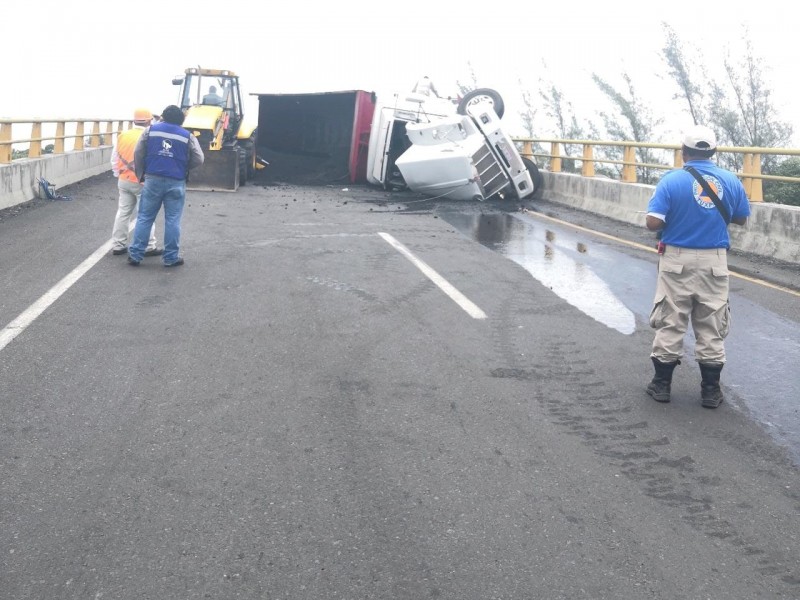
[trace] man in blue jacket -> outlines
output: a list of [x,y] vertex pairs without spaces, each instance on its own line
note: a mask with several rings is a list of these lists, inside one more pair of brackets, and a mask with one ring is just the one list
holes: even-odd
[[[724,343],[730,324],[728,254],[730,243],[727,226],[729,222],[744,226],[751,211],[743,186],[736,175],[715,165],[710,159],[716,151],[716,138],[714,132],[704,126],[694,126],[684,137],[682,147],[684,169],[670,171],[661,178],[649,203],[646,221],[647,229],[661,232],[659,270],[653,309],[650,316],[650,325],[656,330],[651,355],[656,374],[647,387],[647,393],[658,402],[669,402],[673,372],[683,355],[684,338],[690,319],[696,339],[695,354],[701,373],[701,403],[703,407],[716,408],[723,402],[724,397],[720,387],[720,374],[726,360]],[[720,206],[712,199],[715,193]]]
[[165,268],[183,265],[184,259],[179,255],[181,219],[185,202],[186,184],[189,170],[203,164],[204,155],[196,137],[182,127],[184,113],[178,106],[170,105],[162,113],[161,121],[153,125],[142,134],[135,148],[134,156],[136,175],[143,185],[138,216],[132,241],[128,251],[128,263],[133,266],[139,266],[144,256],[151,228],[162,205],[164,209],[164,250],[162,258]]

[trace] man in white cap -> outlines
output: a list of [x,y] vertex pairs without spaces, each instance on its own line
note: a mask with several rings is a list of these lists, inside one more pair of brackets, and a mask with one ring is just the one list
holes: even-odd
[[[120,255],[127,253],[130,225],[135,216],[135,212],[143,187],[136,176],[134,160],[134,149],[145,128],[151,125],[153,118],[152,113],[147,109],[135,109],[133,127],[120,133],[114,146],[111,158],[112,172],[118,179],[118,188],[119,194],[118,207],[112,231],[112,255]],[[155,233],[155,225],[153,225],[145,254],[149,256],[157,256],[162,254],[163,250],[158,248]]]
[[655,331],[651,357],[656,374],[647,387],[647,393],[658,402],[669,402],[673,372],[683,355],[684,338],[690,319],[696,340],[695,355],[701,374],[701,403],[703,407],[716,408],[725,400],[720,387],[720,374],[726,360],[724,342],[730,327],[729,284],[727,253],[730,246],[727,224],[745,225],[750,212],[749,202],[742,184],[736,175],[718,166],[710,160],[717,148],[716,136],[708,127],[694,126],[685,134],[682,145],[683,168],[668,172],[660,180],[648,205],[646,224],[648,229],[660,232],[658,277],[650,324]]

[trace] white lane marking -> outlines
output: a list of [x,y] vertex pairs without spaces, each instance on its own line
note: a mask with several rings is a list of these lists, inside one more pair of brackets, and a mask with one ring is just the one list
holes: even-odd
[[379,232],[380,236],[408,259],[419,269],[445,293],[473,318],[478,319],[486,319],[487,315],[477,306],[427,264],[415,256],[401,243],[387,233]]
[[111,239],[99,248],[70,273],[63,278],[22,313],[0,331],[0,352],[4,349],[11,341],[21,333],[39,316],[110,251],[113,243]]
[[[22,313],[0,331],[0,352],[87,272],[109,252],[113,244],[111,239],[99,248],[70,273],[63,278]],[[424,262],[417,258],[402,244],[390,235],[380,231],[379,235],[406,257],[453,300],[472,317],[478,319],[484,319],[488,316],[478,307]]]

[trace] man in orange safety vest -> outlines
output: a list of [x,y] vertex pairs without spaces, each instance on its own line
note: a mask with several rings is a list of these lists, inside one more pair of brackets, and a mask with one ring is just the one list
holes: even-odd
[[[119,194],[118,207],[112,231],[112,255],[126,254],[127,250],[131,222],[135,219],[135,210],[141,195],[143,184],[139,182],[135,174],[134,155],[134,150],[139,139],[145,128],[149,127],[154,119],[152,113],[146,109],[135,109],[134,114],[134,127],[120,133],[112,152],[111,163],[114,176],[118,178],[118,188]],[[163,249],[157,247],[154,224],[151,230],[149,242],[145,254],[147,256],[157,256],[163,253]]]

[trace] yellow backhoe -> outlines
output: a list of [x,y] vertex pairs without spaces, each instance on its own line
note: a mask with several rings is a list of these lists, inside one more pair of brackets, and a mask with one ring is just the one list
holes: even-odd
[[258,164],[256,156],[257,127],[245,120],[243,103],[237,75],[231,71],[194,67],[185,69],[184,75],[173,79],[173,84],[180,86],[179,105],[185,112],[183,127],[197,137],[205,155],[204,165],[190,172],[187,188],[192,190],[235,191],[253,177]]

